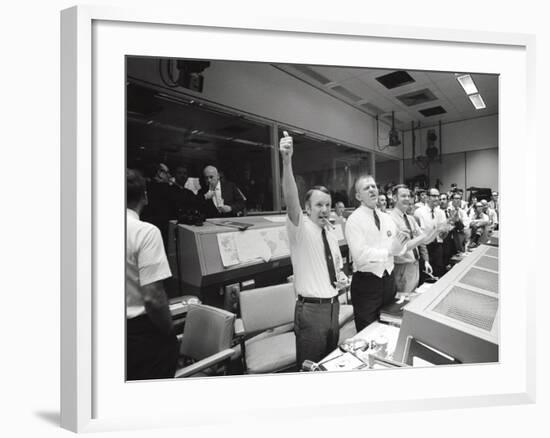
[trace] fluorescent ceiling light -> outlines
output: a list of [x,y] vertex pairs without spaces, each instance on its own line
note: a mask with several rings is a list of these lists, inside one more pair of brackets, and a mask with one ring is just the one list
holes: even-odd
[[483,99],[480,94],[474,94],[468,96],[476,109],[477,110],[486,108],[485,101],[484,103]]
[[478,93],[478,91],[470,75],[466,74],[467,75],[461,75],[456,78],[460,84],[463,88],[467,95]]

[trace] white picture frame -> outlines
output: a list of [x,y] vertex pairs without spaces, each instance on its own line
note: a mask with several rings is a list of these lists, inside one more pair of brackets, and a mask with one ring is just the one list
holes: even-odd
[[[230,377],[222,379],[123,383],[123,367],[124,291],[124,206],[123,155],[124,111],[120,111],[124,95],[124,75],[120,75],[124,54],[184,57],[220,58],[219,37],[232,42],[225,59],[263,60],[260,48],[242,41],[261,40],[262,47],[270,47],[270,61],[368,66],[355,49],[369,47],[379,67],[390,66],[385,50],[396,50],[401,56],[391,67],[476,71],[501,74],[499,125],[502,248],[527,248],[519,233],[506,232],[521,222],[522,207],[528,200],[514,181],[525,181],[525,186],[535,186],[536,174],[528,169],[526,156],[535,149],[533,134],[534,89],[530,86],[534,72],[534,37],[527,35],[407,27],[305,20],[281,21],[271,17],[229,19],[204,11],[179,12],[80,6],[62,11],[61,53],[62,97],[61,291],[62,295],[61,322],[61,424],[65,429],[90,432],[119,429],[201,425],[212,421],[214,411],[217,424],[231,424],[235,417],[271,422],[282,416],[291,419],[402,411],[529,403],[534,402],[535,382],[534,304],[533,269],[524,258],[512,260],[510,250],[504,250],[501,259],[501,362],[497,364],[406,370],[413,378],[399,370],[365,373]],[[235,396],[232,405],[219,404],[205,412],[198,408],[223,393]],[[142,397],[159,402],[148,416],[134,402]],[[198,43],[184,50],[173,43],[179,34]],[[526,155],[517,154],[510,145],[523,142]],[[106,143],[113,149],[109,160],[104,153]],[[351,390],[361,385],[370,389],[364,392]],[[510,265],[526,276],[514,276]],[[433,53],[434,58],[419,58],[419,54]],[[308,397],[285,397],[290,393],[304,394]],[[463,56],[458,70],[456,56]],[[108,292],[117,298],[110,302]],[[510,208],[512,198],[517,208]]]

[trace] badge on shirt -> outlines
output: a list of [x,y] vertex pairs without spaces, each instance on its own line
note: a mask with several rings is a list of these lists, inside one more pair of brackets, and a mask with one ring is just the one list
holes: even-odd
[[392,234],[390,230],[387,231],[387,236],[390,237],[392,236]]

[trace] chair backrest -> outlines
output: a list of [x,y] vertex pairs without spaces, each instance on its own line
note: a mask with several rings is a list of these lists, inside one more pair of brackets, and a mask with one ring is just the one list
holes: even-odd
[[195,360],[200,360],[227,348],[230,348],[234,335],[234,328],[235,314],[221,309],[206,305],[198,304],[192,304],[189,307],[185,322],[184,330],[180,347],[180,353]]
[[284,283],[278,285],[242,291],[239,292],[239,305],[244,328],[247,333],[251,334],[293,322],[296,299],[293,283]]

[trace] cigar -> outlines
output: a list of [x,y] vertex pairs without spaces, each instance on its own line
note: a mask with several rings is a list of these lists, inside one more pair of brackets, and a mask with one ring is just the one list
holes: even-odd
[[328,227],[332,230],[336,229],[335,228],[330,222],[328,219],[324,218],[323,219],[323,220]]

